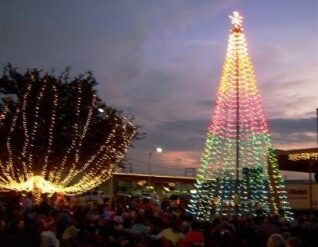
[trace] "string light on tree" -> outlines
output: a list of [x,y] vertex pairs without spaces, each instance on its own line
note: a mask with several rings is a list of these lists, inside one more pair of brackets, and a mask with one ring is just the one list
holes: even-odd
[[251,213],[255,215],[260,212],[269,213],[277,213],[282,210],[287,218],[292,219],[292,214],[284,188],[284,182],[279,172],[277,159],[275,155],[262,105],[260,94],[258,90],[252,62],[248,53],[247,46],[243,30],[243,17],[235,10],[230,17],[232,26],[230,32],[227,50],[221,78],[217,93],[216,104],[209,128],[205,145],[201,158],[201,164],[188,210],[201,220],[209,220],[212,215],[241,215]]

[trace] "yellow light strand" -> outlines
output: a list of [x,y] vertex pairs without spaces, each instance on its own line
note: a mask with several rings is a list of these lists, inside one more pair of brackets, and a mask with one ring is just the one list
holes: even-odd
[[[53,100],[52,111],[50,121],[49,130],[48,145],[47,152],[44,159],[44,162],[42,170],[42,177],[44,177],[44,179],[47,175],[47,169],[49,157],[51,153],[51,148],[53,144],[53,138],[55,125],[56,117],[56,111],[58,104],[58,92],[56,86],[52,84],[52,86],[51,86],[54,93],[53,94]],[[50,177],[48,176],[49,177],[49,181],[51,181]]]
[[310,160],[318,160],[318,152],[304,152],[300,153],[288,154],[288,159],[292,161]]
[[27,124],[27,120],[26,111],[27,101],[30,91],[32,87],[32,83],[29,83],[27,87],[26,93],[24,94],[22,104],[22,123],[24,134],[24,141],[21,154],[23,159],[22,161],[25,178],[24,177],[25,181],[29,176],[30,175],[28,169],[26,162],[26,154],[28,145],[30,141],[29,136],[29,132]]
[[34,121],[33,126],[30,137],[30,141],[29,146],[30,144],[28,155],[28,170],[32,171],[30,176],[34,176],[35,173],[39,171],[35,171],[33,165],[33,153],[35,144],[36,136],[38,130],[39,124],[39,113],[41,101],[44,95],[44,92],[46,88],[46,81],[44,78],[44,82],[41,87],[39,93],[37,97],[35,109],[34,114]]

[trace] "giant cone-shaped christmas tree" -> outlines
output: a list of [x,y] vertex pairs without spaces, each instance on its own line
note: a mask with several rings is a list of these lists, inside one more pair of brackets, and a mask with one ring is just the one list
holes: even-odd
[[237,215],[265,213],[284,213],[285,218],[292,218],[292,213],[288,203],[283,180],[278,169],[277,159],[273,148],[258,89],[252,63],[248,53],[247,47],[242,25],[242,18],[236,11],[231,17],[232,24],[223,71],[217,94],[216,106],[208,132],[206,142],[201,159],[201,166],[198,172],[195,188],[192,192],[192,197],[188,208],[199,220],[209,220],[212,215]]

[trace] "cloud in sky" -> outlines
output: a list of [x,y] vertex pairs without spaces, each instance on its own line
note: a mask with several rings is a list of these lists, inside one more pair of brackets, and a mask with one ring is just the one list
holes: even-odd
[[318,52],[317,41],[317,1],[309,0],[305,4],[300,1],[241,1],[237,0],[197,1],[182,0],[168,1],[143,0],[129,1],[87,1],[81,0],[48,2],[36,0],[28,1],[19,0],[15,1],[0,1],[0,67],[9,62],[21,69],[32,67],[61,71],[65,66],[71,65],[75,74],[89,70],[93,72],[99,82],[99,93],[106,103],[136,116],[137,123],[148,133],[146,139],[136,142],[128,157],[142,162],[133,161],[139,170],[147,169],[148,155],[157,145],[162,145],[166,151],[155,162],[164,166],[157,170],[163,172],[165,167],[199,165],[200,153],[205,141],[207,129],[211,116],[224,59],[230,26],[228,15],[235,9],[241,11],[245,18],[244,23],[249,50],[255,67],[256,74],[273,137],[274,146],[285,148],[314,145],[315,141],[314,118],[317,105]]
[[[139,141],[137,149],[131,149],[131,156],[140,159],[147,156],[158,144],[164,148],[164,152],[160,154],[161,159],[153,161],[156,164],[161,164],[162,162],[168,166],[174,167],[178,164],[178,160],[183,162],[183,166],[188,167],[198,167],[199,165],[200,156],[206,137],[206,131],[209,123],[209,119],[185,120],[176,120],[164,121],[156,119],[143,119],[151,122],[155,122],[155,128],[152,127],[146,139]],[[315,147],[317,138],[316,133],[316,118],[311,117],[309,118],[297,119],[291,118],[277,118],[269,119],[269,127],[271,132],[273,144],[276,148],[287,149],[296,148]],[[140,167],[145,167],[145,164],[139,163]],[[147,159],[142,160],[147,161]]]

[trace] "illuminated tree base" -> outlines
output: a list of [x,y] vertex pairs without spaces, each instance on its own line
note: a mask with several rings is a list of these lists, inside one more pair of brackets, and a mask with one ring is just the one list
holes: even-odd
[[19,183],[13,180],[6,184],[1,185],[1,188],[5,190],[23,191],[32,192],[39,190],[40,190],[41,193],[47,194],[62,193],[64,194],[67,189],[59,185],[46,180],[43,177],[39,176],[32,176],[27,180]]
[[[64,186],[60,184],[62,183],[55,183],[47,180],[42,177],[43,176],[35,175],[37,176],[32,176],[28,179],[24,181],[20,182],[19,182],[12,180],[6,183],[0,183],[0,187],[2,191],[7,191],[30,192],[34,195],[32,196],[36,198],[40,198],[39,194],[46,194],[50,196],[54,194],[54,193],[68,195],[75,195],[83,193],[81,186]],[[94,187],[93,185],[92,188]]]

